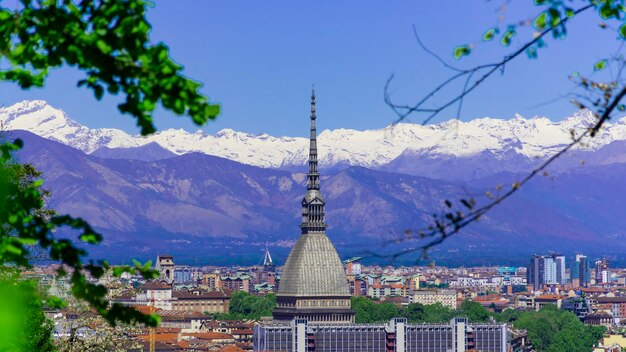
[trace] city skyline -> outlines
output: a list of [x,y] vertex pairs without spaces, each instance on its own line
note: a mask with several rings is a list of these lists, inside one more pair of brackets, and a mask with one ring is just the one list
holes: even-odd
[[206,352],[548,352],[617,352],[626,350],[626,229],[623,202],[626,197],[626,58],[626,0],[429,1],[381,3],[376,1],[292,3],[285,0],[269,3],[119,0],[24,1],[0,8],[0,158],[0,349],[49,352],[85,350]]

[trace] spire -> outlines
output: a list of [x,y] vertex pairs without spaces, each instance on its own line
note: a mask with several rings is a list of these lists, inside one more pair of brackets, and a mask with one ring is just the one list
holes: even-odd
[[314,84],[313,86],[311,98],[310,129],[310,139],[309,162],[309,168],[307,178],[307,190],[319,190],[319,179],[317,159],[317,147],[316,124],[316,118],[315,97]]
[[319,232],[323,233],[326,227],[324,220],[324,209],[325,203],[320,192],[320,176],[318,172],[317,149],[316,119],[315,96],[314,85],[311,97],[310,130],[309,167],[307,177],[307,192],[302,201],[302,223],[300,226],[302,230],[302,234],[313,232]]

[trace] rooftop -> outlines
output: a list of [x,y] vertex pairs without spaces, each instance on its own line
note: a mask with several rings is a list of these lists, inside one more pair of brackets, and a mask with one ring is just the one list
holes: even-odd
[[278,295],[311,296],[350,296],[349,289],[342,263],[332,243],[324,233],[309,233],[301,235],[290,253],[283,270],[279,287]]

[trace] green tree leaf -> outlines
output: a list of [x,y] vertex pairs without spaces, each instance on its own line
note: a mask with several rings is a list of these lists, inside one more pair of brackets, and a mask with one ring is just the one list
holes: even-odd
[[626,23],[623,23],[619,28],[618,32],[619,32],[620,37],[625,40],[626,40]]
[[541,31],[541,30],[545,29],[547,21],[547,12],[543,11],[537,16],[533,22],[533,25],[536,29]]
[[511,43],[512,38],[516,35],[516,30],[513,28],[509,28],[502,36],[500,41],[503,46],[509,46]]
[[457,46],[454,50],[454,57],[455,59],[459,59],[470,54],[471,52],[471,48],[467,45],[459,45],[461,46]]
[[496,28],[490,28],[492,29],[488,29],[483,35],[483,38],[482,36],[483,41],[492,41],[497,33],[498,33],[498,29]]
[[608,61],[605,59],[603,60],[597,61],[594,65],[594,71],[599,71],[605,69]]

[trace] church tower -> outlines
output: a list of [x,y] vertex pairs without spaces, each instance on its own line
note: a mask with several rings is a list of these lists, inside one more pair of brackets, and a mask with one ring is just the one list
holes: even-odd
[[155,270],[159,271],[160,275],[160,280],[164,280],[171,284],[174,280],[174,276],[175,270],[173,257],[170,255],[158,255],[155,266]]
[[301,235],[289,255],[281,275],[277,297],[277,306],[273,313],[274,321],[291,321],[295,319],[307,319],[309,324],[331,323],[346,324],[354,321],[354,313],[350,307],[350,298],[349,287],[342,263],[333,245],[325,233],[326,228],[325,217],[325,202],[320,191],[320,176],[318,171],[315,96],[314,89],[311,98],[309,163],[308,162],[307,191],[301,202],[302,212]]

